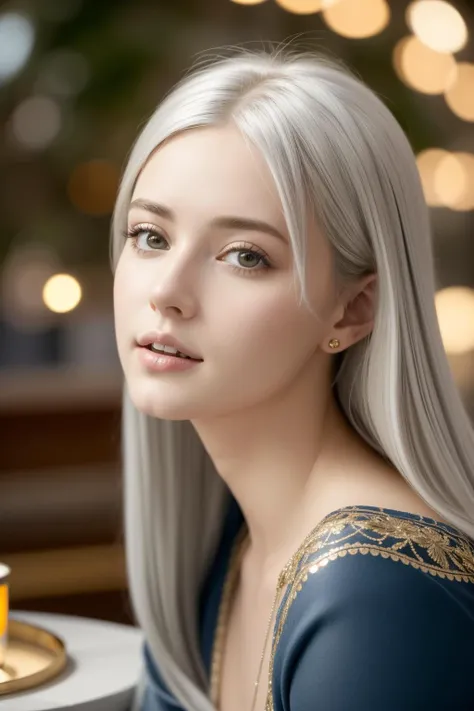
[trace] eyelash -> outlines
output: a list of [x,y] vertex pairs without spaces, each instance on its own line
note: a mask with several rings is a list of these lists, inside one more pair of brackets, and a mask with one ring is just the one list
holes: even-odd
[[[241,252],[254,254],[260,258],[262,266],[258,268],[250,268],[240,267],[230,264],[230,268],[239,273],[243,273],[247,276],[252,276],[257,272],[263,272],[268,270],[271,266],[267,256],[264,252],[250,243],[246,242],[242,242],[237,246],[225,252],[222,256],[235,252]],[[147,254],[155,250],[145,250],[138,247],[138,236],[142,233],[148,233],[156,236],[165,239],[163,235],[154,228],[144,225],[138,225],[123,233],[123,236],[131,241],[132,248],[139,254]]]

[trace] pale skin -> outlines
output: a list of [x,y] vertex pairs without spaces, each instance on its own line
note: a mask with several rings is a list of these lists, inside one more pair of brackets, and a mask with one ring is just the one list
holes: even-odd
[[[388,462],[371,449],[347,422],[337,406],[330,385],[333,352],[328,342],[335,337],[340,341],[339,351],[349,348],[373,330],[376,301],[377,275],[366,275],[337,294],[334,283],[330,247],[316,225],[311,225],[307,259],[309,300],[319,320],[299,300],[294,284],[291,244],[276,186],[260,153],[246,143],[234,125],[188,131],[170,140],[152,154],[136,182],[132,199],[161,204],[173,212],[173,220],[137,206],[130,209],[128,228],[144,226],[137,243],[147,254],[136,254],[128,238],[117,267],[114,285],[115,322],[118,351],[132,401],[139,410],[157,418],[191,421],[216,467],[240,505],[249,529],[250,543],[245,554],[225,645],[220,704],[222,711],[249,709],[278,574],[306,536],[327,513],[347,505],[368,504],[412,512],[443,521]],[[186,372],[150,373],[138,362],[134,341],[152,328],[171,333],[204,361]],[[263,231],[210,225],[220,215],[262,220],[280,233],[282,240]],[[264,707],[268,661],[267,653],[255,709]],[[263,252],[271,267],[263,270],[261,257],[247,253],[256,248]]]

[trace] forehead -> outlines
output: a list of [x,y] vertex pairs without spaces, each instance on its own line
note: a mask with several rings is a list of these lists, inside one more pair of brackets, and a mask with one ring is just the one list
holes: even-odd
[[202,206],[213,206],[217,204],[223,209],[254,207],[260,204],[262,209],[274,213],[283,213],[276,186],[266,162],[256,147],[249,143],[234,126],[191,129],[171,138],[154,151],[143,168],[136,183],[132,198],[145,198],[165,200],[178,200],[184,196],[188,204],[195,198]]

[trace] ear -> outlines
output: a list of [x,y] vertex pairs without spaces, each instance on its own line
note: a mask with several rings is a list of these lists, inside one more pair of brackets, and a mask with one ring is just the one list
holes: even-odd
[[[341,306],[343,314],[339,321],[335,322],[327,340],[337,338],[341,344],[339,350],[343,350],[353,345],[373,331],[377,302],[377,289],[378,285],[377,274],[371,274],[350,285],[341,296]],[[328,352],[334,353],[334,349],[328,349]]]

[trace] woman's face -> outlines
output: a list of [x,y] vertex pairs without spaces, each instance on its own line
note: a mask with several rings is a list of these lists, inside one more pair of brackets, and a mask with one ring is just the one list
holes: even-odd
[[[291,387],[303,369],[318,368],[323,352],[318,348],[334,321],[334,290],[330,249],[316,230],[311,230],[307,257],[308,293],[313,310],[326,320],[319,321],[299,301],[297,283],[294,279],[292,250],[278,194],[270,172],[258,151],[247,144],[235,127],[191,130],[174,137],[153,153],[139,176],[131,200],[127,230],[135,232],[140,254],[133,248],[133,238],[127,238],[115,273],[114,300],[117,346],[130,396],[137,409],[151,416],[174,420],[203,420],[253,408]],[[153,372],[143,364],[137,342],[143,334],[154,330],[174,336],[189,351],[199,356],[203,361],[184,371]],[[248,226],[247,221],[263,223]]]

